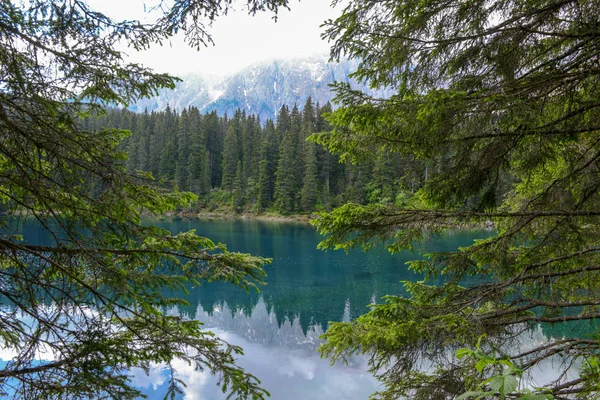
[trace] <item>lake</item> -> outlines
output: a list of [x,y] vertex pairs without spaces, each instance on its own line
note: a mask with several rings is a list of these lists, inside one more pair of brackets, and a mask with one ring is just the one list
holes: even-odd
[[[416,253],[407,252],[391,255],[380,246],[367,254],[357,250],[348,252],[316,250],[322,238],[309,224],[247,220],[178,220],[174,221],[145,221],[176,233],[192,230],[217,242],[227,243],[228,249],[273,258],[272,264],[266,266],[267,283],[259,292],[246,292],[229,284],[215,283],[189,288],[188,306],[168,309],[167,313],[198,319],[221,338],[244,349],[245,355],[238,358],[237,363],[262,381],[262,386],[271,393],[273,399],[297,400],[304,399],[366,399],[379,388],[378,383],[368,372],[366,356],[353,357],[348,365],[338,364],[330,366],[328,359],[321,359],[316,350],[329,321],[348,321],[368,311],[368,305],[380,302],[383,295],[403,295],[402,280],[421,280],[420,276],[408,270],[406,262],[433,251],[451,251],[472,244],[474,240],[488,237],[491,232],[484,230],[468,230],[451,232],[431,239]],[[225,398],[210,371],[200,372],[181,361],[173,361],[177,376],[188,384],[181,399],[221,400]],[[151,399],[162,399],[167,389],[168,375],[164,365],[153,365],[148,374],[137,368],[131,369],[131,382]],[[555,366],[565,361],[557,355],[541,362],[526,378],[525,387],[541,387],[557,377]],[[518,339],[523,350],[540,345],[562,334],[539,326],[520,335]],[[49,234],[34,223],[21,226],[22,233],[27,243],[48,244]],[[9,349],[0,349],[0,367],[14,356]]]
[[[421,280],[420,276],[408,270],[406,262],[433,251],[451,251],[472,244],[474,240],[489,237],[491,233],[485,230],[468,230],[451,232],[431,239],[416,253],[407,252],[391,255],[380,246],[367,254],[357,250],[348,252],[316,250],[322,238],[309,224],[247,220],[178,220],[174,221],[145,221],[176,233],[192,230],[215,241],[224,243],[232,250],[273,258],[272,264],[266,266],[267,283],[259,292],[248,293],[229,284],[215,283],[189,288],[188,306],[168,309],[167,313],[198,319],[221,338],[244,349],[245,355],[238,358],[237,363],[262,381],[262,386],[271,393],[273,399],[297,400],[304,399],[366,399],[379,388],[378,383],[367,370],[367,359],[363,356],[353,357],[348,365],[338,364],[332,367],[327,359],[321,359],[316,350],[329,321],[348,321],[368,311],[368,305],[380,302],[383,295],[403,295],[402,280]],[[209,371],[201,372],[178,360],[172,362],[177,376],[188,384],[180,399],[220,400],[225,398]],[[167,389],[168,376],[164,365],[153,365],[148,374],[137,368],[131,369],[131,382],[151,399],[162,399]],[[559,354],[543,361],[525,376],[524,387],[542,387],[558,377],[556,366],[568,361]],[[520,334],[517,339],[522,350],[545,344],[554,337],[564,336],[559,329],[538,326]],[[47,244],[51,242],[47,232],[34,223],[24,223],[20,229],[27,243]],[[0,368],[15,355],[11,350],[0,348]],[[569,373],[570,380],[578,376],[575,371]]]
[[[201,221],[180,220],[176,221],[153,221],[153,223],[174,233],[195,229],[198,234],[226,244],[230,250],[245,252],[272,258],[272,264],[266,266],[267,284],[260,293],[244,291],[227,284],[213,283],[191,289],[188,299],[190,306],[171,309],[167,312],[199,319],[209,328],[228,341],[244,348],[246,354],[238,360],[239,365],[259,378],[274,399],[365,399],[378,388],[378,383],[367,371],[365,357],[355,357],[350,365],[336,365],[331,367],[328,360],[319,358],[316,349],[320,342],[319,337],[325,330],[329,321],[349,320],[366,312],[369,304],[381,301],[383,295],[403,293],[401,280],[418,280],[418,276],[407,269],[406,262],[422,255],[406,252],[392,256],[381,247],[366,254],[358,250],[349,253],[317,250],[317,246],[322,237],[310,226],[303,224],[261,221],[233,220],[219,220]],[[178,376],[187,382],[185,399],[224,399],[211,374],[195,371],[184,363],[175,364]],[[422,251],[451,251],[470,244],[476,239],[490,236],[486,230],[458,231],[429,241]],[[135,385],[142,388],[151,399],[162,398],[166,389],[167,377],[162,366],[156,365],[147,377],[142,370],[134,370],[132,380]]]

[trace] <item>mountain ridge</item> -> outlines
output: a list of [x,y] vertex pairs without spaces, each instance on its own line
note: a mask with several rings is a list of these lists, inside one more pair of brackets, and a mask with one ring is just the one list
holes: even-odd
[[386,96],[385,91],[373,91],[367,85],[359,83],[349,75],[357,69],[358,61],[343,60],[338,63],[328,62],[327,56],[313,56],[313,57],[285,60],[275,60],[254,64],[228,76],[218,77],[195,74],[184,75],[173,90],[162,89],[158,96],[141,100],[128,109],[141,113],[145,108],[149,111],[162,111],[168,107],[178,111],[191,106],[196,107],[203,113],[215,111],[220,115],[233,115],[238,108],[249,114],[258,115],[262,120],[275,119],[279,110],[283,105],[303,107],[309,95],[315,103],[324,104],[331,101],[333,96],[329,85],[335,81],[346,82],[357,88],[372,94]]

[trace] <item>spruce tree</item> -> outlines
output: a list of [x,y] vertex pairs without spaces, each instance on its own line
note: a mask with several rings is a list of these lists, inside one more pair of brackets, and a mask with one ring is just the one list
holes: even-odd
[[318,174],[316,152],[316,145],[312,143],[307,143],[306,148],[305,169],[303,185],[301,193],[301,207],[303,211],[313,211],[317,203],[319,185],[318,178]]
[[220,187],[225,190],[232,190],[236,174],[237,164],[239,160],[239,151],[238,140],[234,124],[230,124],[227,131],[224,142],[223,157],[223,175]]
[[240,211],[245,202],[245,192],[244,175],[242,162],[239,160],[236,169],[236,173],[233,186],[233,206],[236,211]]
[[[128,61],[121,48],[142,50],[182,32],[193,47],[212,41],[205,28],[227,11],[230,1],[179,1],[163,6],[164,13],[151,14],[143,24],[133,20],[114,20],[90,7],[86,1],[0,1],[0,130],[2,137],[0,172],[0,197],[5,206],[0,227],[0,292],[3,302],[0,319],[0,341],[4,352],[12,356],[0,369],[0,394],[25,399],[73,398],[133,399],[141,397],[140,388],[132,386],[130,370],[136,366],[147,372],[152,365],[164,363],[167,369],[164,397],[173,398],[180,393],[180,383],[175,377],[172,365],[175,359],[219,375],[223,391],[236,398],[263,398],[268,393],[260,388],[258,380],[234,364],[241,348],[228,344],[202,328],[202,323],[163,312],[183,300],[172,295],[188,282],[198,283],[215,279],[231,282],[246,290],[263,281],[262,258],[230,252],[193,232],[173,233],[141,222],[141,213],[156,215],[190,204],[196,197],[191,193],[167,192],[149,185],[148,175],[134,173],[135,158],[128,173],[126,154],[120,144],[130,133],[118,127],[135,130],[133,115],[127,111],[114,112],[111,122],[103,107],[108,104],[124,108],[163,89],[173,88],[177,79]],[[25,217],[50,239],[44,245],[16,234]],[[151,141],[152,160],[158,161],[163,149],[171,144],[172,167],[178,150],[169,140],[166,147],[162,137]],[[242,2],[253,12],[286,6],[287,2],[276,0]],[[91,131],[82,123],[83,117],[101,117]],[[166,132],[175,133],[165,122]]]
[[279,150],[279,160],[275,175],[276,179],[275,182],[274,203],[276,208],[283,213],[290,213],[295,211],[296,199],[298,191],[297,190],[296,167],[295,158],[296,154],[295,150],[296,138],[292,131],[288,130],[285,134]]
[[394,200],[396,192],[395,185],[395,180],[396,174],[391,156],[388,151],[382,150],[377,155],[374,162],[372,183],[374,188],[379,192],[377,201],[381,201],[390,202]]
[[216,187],[220,186],[222,182],[223,170],[223,156],[224,136],[223,132],[228,131],[222,129],[222,123],[226,118],[220,120],[215,110],[210,113],[205,115],[203,124],[204,130],[205,146],[210,155],[209,164],[210,162],[211,178],[211,186]]
[[[316,222],[321,232],[330,234],[321,246],[345,248],[381,241],[393,252],[414,248],[425,238],[458,227],[495,224],[491,237],[453,252],[436,253],[410,263],[410,268],[423,276],[424,281],[404,284],[404,294],[387,297],[356,320],[330,325],[321,352],[336,361],[357,353],[368,353],[372,371],[382,380],[381,398],[437,398],[592,399],[600,397],[600,330],[595,326],[600,314],[600,252],[598,246],[600,219],[600,125],[600,34],[600,4],[596,1],[401,1],[349,2],[341,17],[328,23],[326,38],[333,40],[332,57],[348,56],[360,60],[354,77],[376,88],[394,91],[389,98],[374,98],[343,83],[336,86],[341,107],[328,117],[335,130],[314,139],[355,162],[368,159],[380,149],[418,159],[426,169],[414,204],[344,205]],[[553,365],[557,375],[539,387],[528,382],[527,374],[551,364],[554,356],[562,361]],[[536,329],[546,332],[548,340],[519,344],[519,338],[531,336]]]
[[188,111],[184,109],[177,119],[178,123],[176,142],[177,140],[177,159],[176,164],[175,179],[180,190],[189,190],[188,185],[188,162],[190,154],[191,144],[190,132],[191,134],[190,121]]
[[137,151],[137,156],[136,165],[138,170],[143,171],[150,171],[149,156],[149,138],[151,134],[151,125],[150,116],[146,108],[143,114],[139,115],[136,120],[136,124],[133,132],[134,136],[139,136],[139,145]]
[[272,120],[267,120],[266,125],[263,132],[263,136],[260,143],[260,159],[259,164],[258,187],[257,199],[258,205],[260,211],[264,210],[270,206],[274,199],[275,187],[275,172],[277,167],[279,156],[279,150],[277,144],[277,133],[274,124]]
[[295,165],[293,171],[294,177],[292,182],[295,195],[294,204],[294,209],[300,209],[301,192],[305,169],[305,159],[304,146],[305,140],[303,132],[303,125],[302,115],[296,103],[294,105],[290,114],[290,131],[292,143],[291,144],[292,148],[290,153],[292,158],[291,162]]
[[177,162],[176,141],[175,135],[166,140],[166,144],[160,156],[159,169],[159,178],[167,180],[173,180],[175,177],[176,166]]
[[140,143],[140,137],[137,135],[133,135],[133,137],[128,138],[127,155],[127,161],[126,165],[127,171],[132,172],[138,170],[138,166]]
[[319,180],[319,176],[317,154],[317,149],[315,143],[305,143],[306,139],[315,132],[316,126],[316,120],[315,111],[313,107],[311,96],[306,101],[302,114],[302,132],[301,136],[303,145],[304,163],[304,173],[302,179],[301,199],[300,201],[301,209],[308,212],[314,210],[318,200]]

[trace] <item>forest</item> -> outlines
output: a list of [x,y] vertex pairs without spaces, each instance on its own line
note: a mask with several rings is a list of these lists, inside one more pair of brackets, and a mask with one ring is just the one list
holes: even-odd
[[200,200],[191,207],[210,211],[259,213],[272,212],[286,215],[328,210],[348,202],[363,204],[406,202],[415,193],[427,173],[427,164],[412,157],[395,154],[381,150],[365,162],[357,163],[344,162],[323,147],[306,139],[313,134],[330,131],[333,127],[322,117],[332,112],[330,103],[320,106],[309,98],[302,108],[282,106],[276,122],[268,120],[263,123],[256,117],[239,110],[232,116],[219,116],[214,112],[203,115],[194,107],[177,112],[168,107],[165,111],[138,114],[122,109],[112,109],[97,118],[86,118],[84,124],[86,129],[99,131],[106,128],[126,129],[133,133],[119,147],[128,154],[126,166],[128,172],[144,171],[150,173],[165,188],[193,192]]
[[[600,399],[600,140],[600,4],[598,0],[426,0],[332,1],[344,8],[337,18],[324,21],[322,38],[329,42],[332,62],[345,57],[359,61],[353,79],[394,94],[380,99],[340,81],[334,85],[336,108],[310,104],[282,108],[276,124],[239,113],[224,118],[191,110],[136,115],[127,111],[104,111],[105,106],[126,107],[163,89],[175,89],[178,78],[129,61],[126,51],[143,51],[181,34],[194,49],[214,43],[208,29],[237,3],[251,15],[264,12],[276,19],[278,11],[295,7],[289,0],[178,0],[162,3],[147,23],[132,19],[115,20],[81,0],[0,1],[0,201],[4,204],[0,221],[0,295],[6,307],[0,309],[0,344],[11,354],[0,371],[0,395],[18,398],[138,398],[141,393],[129,380],[131,369],[165,365],[167,398],[179,397],[186,383],[175,376],[175,360],[215,375],[221,390],[231,398],[264,399],[270,395],[258,378],[237,364],[243,349],[204,329],[203,322],[163,311],[188,304],[184,296],[170,296],[171,291],[223,281],[250,292],[265,283],[267,257],[236,252],[192,230],[173,232],[142,220],[191,207],[292,213],[320,211],[311,222],[323,236],[319,249],[371,249],[379,243],[393,253],[414,250],[434,235],[493,222],[493,235],[456,250],[432,252],[407,264],[423,280],[402,282],[402,287],[351,320],[330,323],[318,352],[335,364],[361,353],[368,358],[368,369],[382,383],[374,399]],[[524,348],[517,338],[543,326],[562,333]],[[49,241],[27,240],[18,229],[27,223],[46,233]],[[530,376],[551,363],[559,374],[539,384]]]

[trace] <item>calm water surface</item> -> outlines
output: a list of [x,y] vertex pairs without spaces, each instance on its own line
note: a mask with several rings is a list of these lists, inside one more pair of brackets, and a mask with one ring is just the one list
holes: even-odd
[[[173,233],[195,229],[198,234],[226,244],[228,249],[273,258],[273,263],[265,267],[268,284],[258,293],[248,293],[231,285],[219,283],[212,283],[190,289],[188,300],[190,306],[170,309],[167,312],[201,320],[211,330],[227,341],[243,347],[246,354],[238,359],[238,364],[259,378],[274,399],[365,399],[378,389],[378,383],[367,371],[365,357],[356,357],[347,365],[330,366],[328,360],[320,359],[316,351],[320,341],[319,337],[326,329],[329,321],[347,321],[366,312],[369,304],[380,302],[383,295],[403,293],[401,280],[417,280],[421,278],[407,269],[406,262],[423,255],[408,252],[392,256],[381,247],[366,254],[358,250],[349,253],[317,250],[317,245],[322,239],[310,225],[263,221],[227,220],[193,221],[151,221]],[[225,397],[215,384],[216,380],[209,372],[199,372],[184,363],[174,362],[177,375],[188,384],[181,398],[216,400]],[[163,365],[155,365],[148,375],[138,369],[132,369],[132,382],[151,399],[162,399],[167,387],[167,375]],[[458,231],[435,239],[425,244],[422,253],[434,251],[450,251],[472,244],[474,240],[489,236],[489,231]],[[23,234],[28,242],[47,243],[46,232],[31,226],[24,226]]]
[[[312,227],[302,224],[274,222],[233,220],[235,221],[162,221],[153,223],[174,233],[195,229],[198,234],[226,244],[230,250],[250,253],[272,258],[273,262],[265,267],[268,284],[261,288],[261,293],[247,293],[230,285],[214,283],[192,289],[188,299],[190,306],[168,311],[197,318],[223,338],[244,348],[246,354],[237,361],[240,365],[259,378],[274,399],[365,399],[378,388],[377,381],[368,373],[365,358],[356,357],[349,366],[342,365],[330,366],[328,360],[320,359],[316,351],[320,342],[319,337],[327,327],[329,321],[349,320],[366,312],[369,304],[380,302],[383,295],[403,293],[401,280],[416,280],[421,278],[407,269],[406,262],[422,255],[408,252],[392,256],[381,247],[366,254],[358,250],[349,253],[317,250],[317,245],[323,239]],[[210,374],[196,372],[187,365],[175,365],[179,375],[188,383],[185,399],[224,399]],[[472,244],[475,239],[487,237],[489,233],[485,231],[462,231],[443,236],[428,242],[422,252],[449,251]],[[157,366],[147,377],[142,371],[134,371],[134,384],[145,388],[150,398],[162,398],[166,384],[166,376],[161,366]]]

